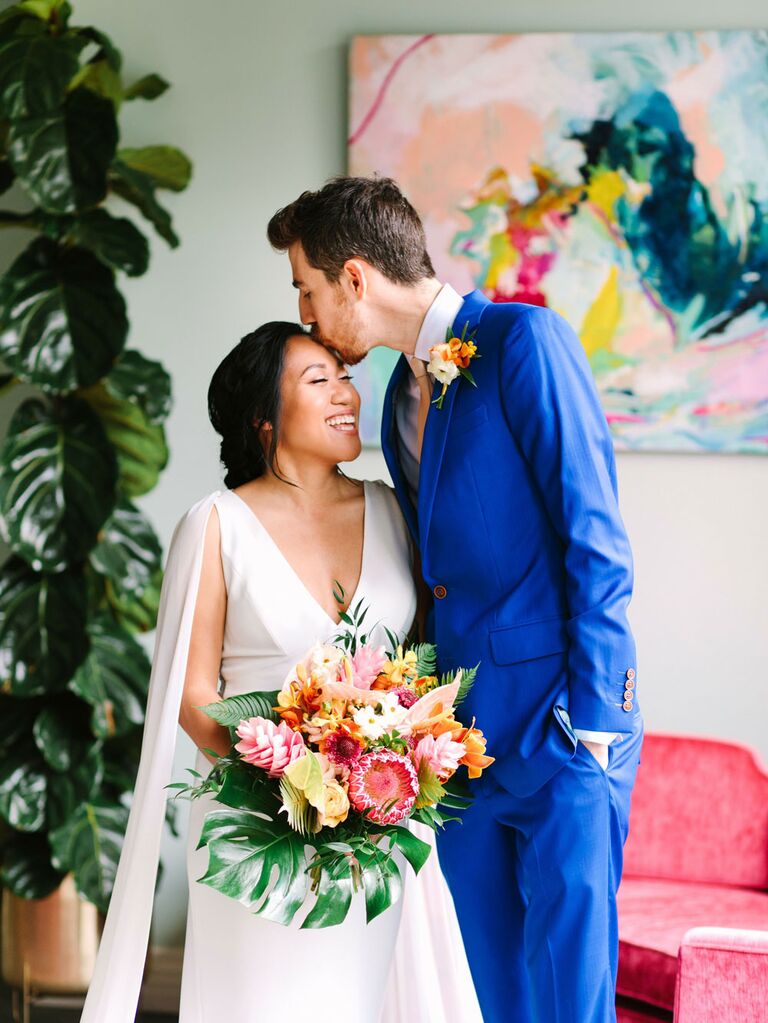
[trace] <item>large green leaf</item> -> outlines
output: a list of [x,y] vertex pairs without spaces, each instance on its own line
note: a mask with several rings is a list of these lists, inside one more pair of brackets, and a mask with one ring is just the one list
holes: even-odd
[[73,218],[68,231],[69,236],[81,247],[89,250],[104,263],[131,276],[140,276],[146,272],[149,262],[149,246],[146,238],[128,218],[114,218],[106,210],[99,208]]
[[[103,743],[99,740],[93,742],[85,758],[71,770],[65,773],[53,772],[48,777],[47,823],[50,830],[65,824],[81,805],[101,798],[105,795],[106,765],[103,752]],[[107,793],[110,799],[113,793]]]
[[302,929],[321,928],[341,924],[347,916],[353,895],[354,888],[350,861],[348,857],[342,855],[324,865],[317,884],[316,897],[314,905],[302,924]]
[[387,851],[369,843],[364,850],[358,850],[357,857],[360,864],[366,904],[366,921],[370,922],[399,900],[402,893],[402,878],[397,864]]
[[0,884],[6,887],[17,897],[25,899],[41,899],[52,893],[59,886],[65,875],[54,868],[51,862],[51,852],[47,837],[42,834],[29,834],[17,833],[3,846],[0,871]]
[[140,758],[143,735],[141,728],[136,728],[125,735],[114,738],[103,743],[102,755],[104,771],[103,780],[104,784],[117,794],[123,794],[133,792]]
[[227,809],[206,813],[198,847],[208,846],[209,864],[205,875],[198,880],[242,903],[259,915],[285,925],[289,924],[304,901],[308,886],[303,838],[277,822],[268,822],[246,811]]
[[5,693],[26,697],[64,689],[72,674],[86,655],[88,647],[86,632],[86,595],[84,579],[81,572],[64,572],[50,575],[35,573],[23,559],[12,558],[0,569],[0,686]]
[[72,398],[59,403],[56,411],[38,398],[30,398],[15,411],[0,456],[0,508],[4,537],[13,550],[39,571],[57,572],[84,559],[96,542],[98,532],[112,511],[115,501],[117,470],[114,454],[97,417],[85,402]]
[[22,736],[28,736],[30,730],[43,705],[39,699],[21,698],[0,694],[0,751],[10,750]]
[[107,598],[117,620],[131,631],[141,633],[150,631],[155,628],[159,608],[163,571],[159,569],[153,576],[148,587],[143,591],[141,595],[136,597],[125,594],[108,584],[107,589]]
[[122,55],[107,34],[91,26],[84,26],[71,28],[71,34],[96,46],[96,50],[93,59],[104,59],[114,71],[120,71],[122,66]]
[[165,421],[170,411],[172,399],[170,376],[159,361],[149,359],[133,349],[125,349],[104,381],[105,388],[113,397],[124,400],[129,400],[140,407],[150,424],[159,424]]
[[0,41],[0,119],[10,120],[42,116],[55,112],[63,103],[69,83],[78,70],[82,41],[75,38],[63,39],[52,36],[41,23],[29,21],[25,25],[24,30]]
[[54,867],[62,871],[73,871],[77,891],[84,898],[106,912],[113,887],[129,813],[128,809],[122,805],[95,801],[80,806],[65,823],[50,833]]
[[109,580],[110,590],[120,598],[140,598],[150,586],[156,574],[162,567],[162,551],[160,543],[150,523],[134,504],[126,499],[121,499],[99,532],[97,544],[90,553],[90,562],[95,569]]
[[168,454],[163,427],[149,422],[142,408],[130,401],[118,399],[111,395],[102,383],[81,393],[96,412],[101,420],[111,444],[116,450],[118,461],[119,489],[126,497],[138,497],[154,488],[168,459]]
[[31,744],[23,743],[16,747],[0,760],[0,815],[15,829],[26,832],[38,832],[45,826],[48,777],[46,766],[36,749]]
[[48,212],[67,214],[94,207],[105,198],[107,190],[107,174],[116,150],[118,134],[113,103],[89,89],[82,86],[69,93],[62,107],[48,113],[13,120],[9,128],[8,157],[21,185],[37,205]]
[[187,187],[191,178],[192,166],[188,157],[178,148],[165,145],[157,145],[138,148],[121,148],[117,155],[122,164],[143,174],[150,179],[157,188],[181,191]]
[[109,372],[124,346],[128,330],[125,302],[115,285],[113,272],[91,253],[80,247],[61,247],[48,238],[36,238],[16,260],[0,281],[0,356],[19,377],[50,392],[59,393],[94,384]]
[[119,71],[115,70],[109,61],[105,59],[95,59],[82,66],[70,84],[71,88],[85,87],[108,100],[112,103],[116,111],[119,110],[123,97],[122,79]]
[[409,863],[417,875],[430,856],[431,846],[412,833],[408,828],[401,826],[395,826],[387,829],[386,833],[392,840],[393,845],[397,847]]
[[205,706],[201,708],[207,715],[220,724],[226,726],[236,726],[242,720],[259,716],[279,722],[280,718],[272,709],[277,703],[278,690],[274,691],[259,691],[226,698]]
[[75,696],[68,693],[63,693],[51,698],[49,703],[38,713],[33,726],[32,733],[37,747],[47,764],[57,772],[68,772],[84,759],[93,741],[88,729],[90,708]]
[[144,649],[124,627],[118,624],[106,613],[88,624],[89,653],[68,684],[71,690],[93,707],[91,727],[95,735],[105,738],[122,735],[143,724],[150,670],[150,664]]
[[131,100],[139,98],[147,100],[154,100],[166,92],[169,87],[169,83],[159,75],[155,73],[151,73],[138,80],[125,90],[124,95],[124,100]]
[[156,186],[150,176],[129,166],[116,158],[113,162],[109,177],[110,185],[115,194],[136,207],[153,225],[159,234],[173,247],[179,246],[179,240],[173,229],[171,216],[159,203],[155,195]]

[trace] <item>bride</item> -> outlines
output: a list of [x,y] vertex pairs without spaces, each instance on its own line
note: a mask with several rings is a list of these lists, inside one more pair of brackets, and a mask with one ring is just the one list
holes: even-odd
[[[197,502],[177,524],[169,551],[160,606],[141,759],[130,818],[96,966],[80,1023],[133,1023],[150,924],[160,840],[178,721],[198,747],[195,769],[205,775],[214,759],[202,750],[230,751],[229,732],[198,709],[215,700],[258,689],[275,690],[311,645],[338,634],[341,610],[361,599],[369,606],[368,620],[379,623],[370,642],[385,644],[384,626],[403,636],[410,630],[417,607],[410,542],[393,491],[383,483],[361,483],[343,476],[337,464],[355,459],[361,450],[358,428],[360,398],[345,367],[297,324],[273,321],[244,337],[215,370],[208,393],[209,416],[221,440],[226,487]],[[198,882],[207,867],[207,850],[196,848],[205,813],[213,807],[210,795],[192,802],[188,838],[189,901],[179,1023],[258,1023],[274,1018],[353,1023],[471,1023],[481,1020],[448,890],[433,852],[418,878],[407,876],[403,900],[366,926],[363,898],[357,897],[344,924],[323,930],[300,930],[300,919],[289,928],[258,917],[239,903]],[[343,607],[334,598],[334,580],[350,598]]]

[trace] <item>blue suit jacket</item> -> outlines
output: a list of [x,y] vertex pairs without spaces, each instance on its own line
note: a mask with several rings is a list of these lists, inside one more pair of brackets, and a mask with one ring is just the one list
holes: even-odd
[[424,434],[417,509],[413,507],[398,460],[394,402],[408,365],[401,357],[388,385],[383,418],[383,449],[404,514],[420,550],[424,580],[437,592],[430,625],[442,672],[481,662],[476,682],[462,710],[462,719],[474,718],[487,737],[496,779],[518,796],[535,792],[574,752],[577,740],[559,710],[567,708],[574,728],[630,733],[641,724],[638,703],[624,699],[628,669],[635,669],[635,647],[626,616],[633,578],[631,552],[619,512],[612,441],[583,348],[568,324],[551,310],[516,303],[492,304],[478,290],[467,296],[454,324],[454,333],[474,329],[479,358],[471,364],[477,387],[460,378],[449,386],[442,409],[431,407]]

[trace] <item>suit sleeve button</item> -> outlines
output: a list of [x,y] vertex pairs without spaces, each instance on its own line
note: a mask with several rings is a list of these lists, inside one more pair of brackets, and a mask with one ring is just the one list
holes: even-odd
[[635,670],[633,668],[629,668],[626,673],[626,675],[627,679],[632,680],[635,678],[636,674]]
[[623,703],[623,709],[626,711],[631,711],[633,708],[633,702],[628,700]]
[[625,683],[625,688],[630,691],[634,689],[635,685],[635,682],[631,679],[627,679]]
[[632,690],[627,689],[624,693],[624,697],[626,702],[631,702],[633,699],[634,694],[633,694]]
[[434,596],[438,599],[443,600],[447,595],[447,589],[442,585],[436,585],[433,590]]

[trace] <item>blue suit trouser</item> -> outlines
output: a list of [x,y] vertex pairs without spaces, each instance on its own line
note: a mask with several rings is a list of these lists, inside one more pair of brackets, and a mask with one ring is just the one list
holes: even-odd
[[474,804],[462,814],[462,824],[450,823],[438,836],[439,858],[454,899],[469,962],[485,1023],[615,1023],[615,993],[618,951],[616,895],[622,872],[624,844],[628,833],[630,800],[639,760],[643,729],[638,713],[634,731],[610,746],[606,771],[580,741],[573,756],[536,793],[519,798],[493,781],[492,767],[479,785]]

